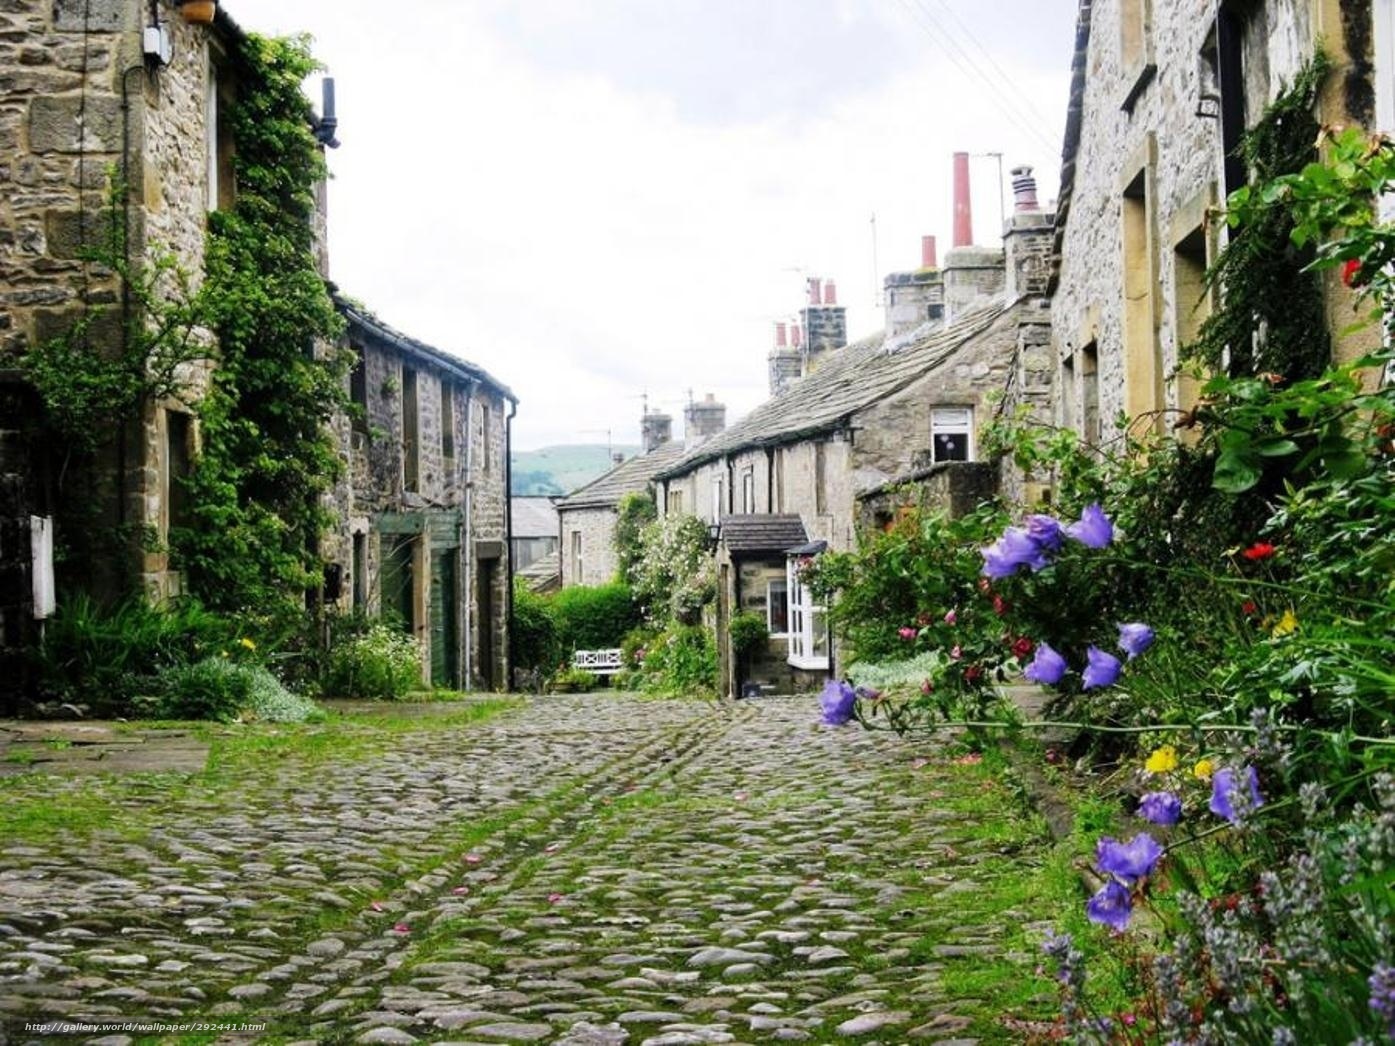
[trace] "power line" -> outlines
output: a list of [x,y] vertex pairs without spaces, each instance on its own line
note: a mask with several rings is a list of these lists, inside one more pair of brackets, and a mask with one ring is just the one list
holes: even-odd
[[975,64],[973,60],[934,20],[927,10],[909,0],[898,0],[916,25],[934,42],[944,55],[968,78],[977,78],[989,91],[989,99],[1018,130],[1035,139],[1049,149],[1054,147],[1042,130],[1024,116],[1013,100]]
[[961,19],[946,0],[930,0],[939,6],[961,30],[964,37],[970,42],[997,73],[1010,90],[1014,92],[1034,118],[1044,124],[1050,123],[1027,94],[1022,92],[1011,76],[1006,72],[966,23]]

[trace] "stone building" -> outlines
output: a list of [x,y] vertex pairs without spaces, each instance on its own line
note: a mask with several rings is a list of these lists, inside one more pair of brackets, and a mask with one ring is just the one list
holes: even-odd
[[[1224,240],[1213,211],[1249,177],[1235,150],[1245,132],[1322,45],[1335,64],[1317,114],[1325,124],[1395,127],[1395,32],[1391,0],[1257,0],[1201,5],[1173,0],[1081,0],[1055,239],[1052,316],[1056,376],[1055,419],[1096,444],[1120,435],[1115,418],[1126,415],[1133,434],[1170,431],[1175,416],[1195,403],[1194,381],[1178,373],[1178,348],[1192,340],[1213,304],[1202,278]],[[1333,272],[1323,287],[1334,334],[1353,322],[1349,295]],[[1370,346],[1369,336],[1337,338],[1337,355],[1351,359]]]
[[515,573],[521,572],[539,559],[556,555],[559,547],[559,525],[553,496],[512,496],[511,501],[511,566]]
[[[221,9],[212,24],[194,24],[169,0],[18,0],[1,12],[0,65],[6,83],[0,130],[5,155],[0,171],[0,392],[5,407],[0,435],[0,662],[13,667],[36,635],[35,614],[42,616],[53,579],[49,558],[61,463],[45,460],[39,405],[15,368],[21,352],[66,334],[85,318],[90,324],[84,337],[94,352],[123,343],[130,306],[112,269],[85,259],[90,249],[110,244],[110,230],[123,231],[125,256],[134,262],[156,251],[171,254],[180,269],[197,277],[202,271],[207,213],[229,203],[234,192],[229,135],[219,113],[233,90],[231,57],[243,34]],[[182,581],[164,552],[176,479],[197,446],[197,427],[187,405],[174,399],[146,404],[142,416],[129,419],[104,447],[96,484],[82,494],[85,506],[108,530],[133,535],[119,551],[94,562],[100,573],[82,582],[110,595],[135,582],[156,598],[179,593]],[[194,365],[184,377],[197,391],[204,368]],[[20,676],[6,670],[2,689],[22,688]]]
[[340,607],[389,617],[417,638],[423,649],[423,677],[433,685],[484,690],[505,688],[509,677],[510,545],[508,479],[511,421],[518,402],[508,388],[477,366],[393,329],[362,307],[337,296],[355,362],[349,381],[354,414],[337,422],[348,469],[335,498],[337,529],[324,551],[337,568]]

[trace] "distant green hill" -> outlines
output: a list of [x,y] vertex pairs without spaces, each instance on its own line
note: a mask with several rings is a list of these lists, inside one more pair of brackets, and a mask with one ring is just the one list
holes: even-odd
[[598,477],[612,467],[611,453],[623,453],[626,458],[636,455],[641,448],[629,445],[609,447],[603,444],[578,444],[545,447],[537,450],[515,452],[512,456],[512,494],[516,496],[533,495],[559,495],[568,493]]

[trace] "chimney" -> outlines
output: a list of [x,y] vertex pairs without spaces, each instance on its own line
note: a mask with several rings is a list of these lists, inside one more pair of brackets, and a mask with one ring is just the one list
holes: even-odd
[[792,324],[791,335],[791,344],[793,348],[798,349],[802,347],[802,329],[799,323]]
[[970,173],[969,164],[969,154],[965,152],[955,152],[953,158],[953,184],[954,200],[953,217],[954,231],[953,246],[958,247],[972,246],[973,241]]
[[777,322],[776,325],[775,347],[779,348],[783,348],[787,346],[787,325],[783,322]]
[[656,411],[651,411],[644,414],[641,422],[644,451],[648,453],[672,439],[672,416]]
[[717,402],[713,394],[708,393],[701,402],[690,402],[685,410],[685,443],[691,446],[724,430],[726,409],[724,404]]
[[1040,211],[1040,207],[1037,197],[1037,188],[1032,166],[1023,165],[1012,168],[1011,172],[1015,204],[1014,207],[1015,213],[1031,213]]
[[844,348],[847,343],[846,309],[837,304],[836,282],[831,279],[810,278],[810,303],[801,314],[804,341],[801,354],[803,376],[811,373],[817,368],[824,354]]
[[612,452],[612,459],[613,465],[617,466],[624,463],[625,459],[623,452],[617,452]]
[[826,279],[823,285],[823,297],[825,306],[835,306],[837,302],[836,283],[831,279]]
[[808,301],[809,306],[818,306],[822,304],[821,295],[821,280],[815,277],[807,279]]
[[[938,267],[936,237],[926,234],[921,241],[921,267],[915,271],[890,273],[884,280],[885,321],[886,335],[888,343],[918,330],[927,324],[938,325],[944,315],[944,278]],[[894,351],[899,346],[888,344],[889,350]]]

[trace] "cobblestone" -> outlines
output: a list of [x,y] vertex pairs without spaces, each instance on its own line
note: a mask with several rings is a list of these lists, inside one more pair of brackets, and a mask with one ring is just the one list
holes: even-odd
[[[0,858],[0,1023],[16,1042],[24,1019],[69,1018],[268,1021],[268,1032],[293,1039],[395,1043],[430,1041],[672,1044],[954,1036],[968,1026],[939,985],[939,957],[994,951],[992,930],[927,925],[906,892],[973,884],[984,856],[913,781],[930,748],[884,734],[817,727],[813,701],[779,698],[726,706],[595,696],[542,698],[484,725],[413,732],[393,755],[242,782],[224,801],[171,804],[157,829],[136,840],[98,831],[85,838],[80,855],[58,843],[9,848]],[[913,946],[938,933],[939,948]]]

